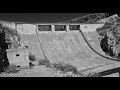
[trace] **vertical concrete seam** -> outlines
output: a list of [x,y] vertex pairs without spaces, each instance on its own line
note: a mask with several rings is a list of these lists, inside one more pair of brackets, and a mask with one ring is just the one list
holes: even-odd
[[48,59],[44,51],[40,41],[40,38],[39,38],[37,30],[38,30],[37,26],[36,24],[36,29],[35,29],[37,37],[38,37],[39,44],[43,53],[43,55],[44,55],[46,60],[48,60]]

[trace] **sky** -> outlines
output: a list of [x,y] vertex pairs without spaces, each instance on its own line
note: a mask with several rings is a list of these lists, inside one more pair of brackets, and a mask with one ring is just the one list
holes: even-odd
[[18,22],[33,23],[48,23],[48,22],[52,23],[59,22],[68,21],[72,19],[77,18],[81,16],[87,15],[90,13],[0,13],[0,20],[14,22]]

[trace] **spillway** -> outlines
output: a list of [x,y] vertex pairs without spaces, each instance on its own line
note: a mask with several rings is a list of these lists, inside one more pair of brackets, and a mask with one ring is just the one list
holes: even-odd
[[[38,28],[33,28],[34,31],[32,33],[34,34],[25,34],[27,33],[21,34],[21,42],[29,46],[31,52],[36,55],[37,58],[43,59],[46,57],[52,63],[58,63],[60,62],[69,63],[76,67],[80,71],[85,71],[85,73],[88,71],[93,70],[93,72],[96,71],[102,71],[103,69],[105,70],[113,68],[116,68],[120,66],[120,62],[118,61],[116,61],[110,60],[99,55],[100,54],[109,58],[111,57],[107,56],[106,55],[101,49],[99,43],[99,36],[96,31],[96,28],[100,27],[101,25],[96,24],[90,25],[92,24],[84,25],[84,24],[80,26],[80,29],[75,31],[76,30],[60,31],[46,31],[41,32],[36,29]],[[83,33],[88,42],[95,51],[96,49],[96,52],[95,52],[89,47],[80,31],[81,30]],[[98,52],[99,54],[95,53]],[[42,46],[42,50],[41,48]]]

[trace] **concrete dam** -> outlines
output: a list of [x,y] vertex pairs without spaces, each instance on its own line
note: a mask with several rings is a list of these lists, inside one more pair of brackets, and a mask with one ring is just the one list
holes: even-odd
[[[9,25],[10,28],[14,28],[18,33],[20,36],[20,41],[23,45],[24,46],[28,46],[30,52],[35,55],[38,59],[47,59],[52,63],[58,63],[60,62],[69,63],[78,68],[79,71],[82,71],[86,73],[89,72],[101,72],[103,69],[106,70],[114,68],[118,68],[120,66],[120,62],[116,60],[115,62],[114,58],[108,55],[101,49],[99,39],[100,37],[96,30],[99,28],[103,27],[104,25],[103,23],[93,24],[88,24],[70,23],[53,23],[35,24],[18,24],[12,23],[10,24],[4,23],[5,26]],[[91,49],[90,47],[91,45]]]

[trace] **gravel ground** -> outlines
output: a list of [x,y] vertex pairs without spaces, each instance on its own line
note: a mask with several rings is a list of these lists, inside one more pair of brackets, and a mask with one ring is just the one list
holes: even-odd
[[64,73],[61,71],[57,70],[53,68],[49,68],[44,65],[40,65],[42,66],[34,66],[34,67],[30,69],[31,68],[26,68],[22,69],[17,73],[4,73],[0,74],[0,77],[78,77],[78,76],[73,74],[73,73],[70,72]]
[[4,73],[0,74],[0,77],[54,77],[56,72],[57,71],[50,68],[48,68],[44,66],[35,66],[31,69],[27,68],[26,69],[22,69],[17,73],[11,73],[7,74],[9,73]]

